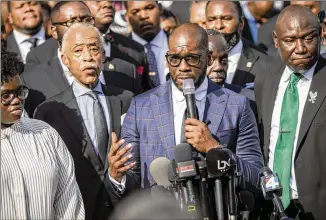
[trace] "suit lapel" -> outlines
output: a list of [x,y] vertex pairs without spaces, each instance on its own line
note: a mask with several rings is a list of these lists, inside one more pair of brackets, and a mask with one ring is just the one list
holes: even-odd
[[162,85],[162,86],[150,95],[151,104],[151,108],[158,133],[166,151],[168,158],[172,161],[174,154],[175,139],[174,130],[174,126],[173,109],[171,85],[172,81]]
[[252,68],[259,57],[254,54],[245,42],[244,40],[243,42],[243,50],[241,54],[240,58],[234,77],[232,81],[232,84],[240,85],[244,85],[245,86],[246,79]]
[[67,79],[65,78],[63,70],[58,57],[57,56],[50,60],[48,64],[49,66],[49,71],[46,71],[48,75],[48,76],[55,86],[59,91],[58,93],[60,93],[66,90],[69,86]]
[[67,126],[68,126],[78,142],[81,142],[82,149],[76,149],[79,151],[81,150],[85,158],[86,158],[91,162],[98,172],[103,168],[102,163],[94,151],[94,147],[89,136],[76,100],[71,87],[69,87],[64,96],[67,101],[65,103],[66,106],[62,108],[61,113],[62,116],[66,122]]
[[229,95],[220,96],[224,94],[225,94],[222,90],[220,86],[213,84],[209,79],[209,83],[208,85],[206,102],[204,115],[203,120],[203,122],[207,123],[210,130],[211,131],[217,131],[221,123],[226,107]]
[[283,61],[279,60],[277,62],[273,62],[274,66],[264,70],[267,71],[268,76],[265,80],[267,81],[267,84],[264,84],[265,90],[270,92],[264,93],[268,96],[262,98],[267,102],[262,102],[266,104],[266,113],[267,114],[263,115],[265,124],[263,129],[266,129],[265,134],[265,138],[268,137],[264,142],[265,142],[264,155],[266,159],[266,161],[268,161],[269,149],[269,138],[271,130],[271,123],[274,106],[277,94],[279,84],[285,68],[285,65]]
[[12,52],[17,53],[21,61],[22,59],[22,58],[19,47],[14,37],[13,32],[12,34],[8,36],[7,41],[7,50]]
[[300,151],[302,146],[301,142],[302,142],[310,126],[314,119],[314,118],[323,102],[324,102],[326,94],[326,89],[325,82],[326,78],[324,72],[325,74],[326,69],[325,64],[326,66],[326,61],[324,58],[320,58],[316,67],[314,76],[313,77],[310,88],[304,108],[304,110],[302,116],[300,129],[297,144],[296,157],[297,157]]

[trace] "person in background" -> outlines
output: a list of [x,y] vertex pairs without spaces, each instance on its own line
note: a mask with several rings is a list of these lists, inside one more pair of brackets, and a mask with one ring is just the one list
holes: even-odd
[[322,38],[320,53],[325,59],[326,55],[326,12],[323,10],[318,13],[318,18],[321,28],[321,40]]
[[51,37],[52,36],[52,32],[51,27],[52,26],[50,17],[51,11],[51,7],[46,3],[48,2],[41,2],[41,10],[43,18],[43,27],[45,30],[45,31],[47,38]]
[[[324,173],[326,173],[325,148],[326,137],[324,133],[326,126],[325,121],[326,103],[325,99],[326,91],[325,82],[326,60],[320,56],[320,27],[316,15],[308,8],[301,5],[291,5],[284,9],[278,17],[273,35],[275,45],[279,52],[279,56],[265,60],[262,64],[265,69],[255,78],[255,92],[258,109],[259,125],[262,132],[262,145],[266,163],[272,171],[278,174],[283,188],[281,199],[286,213],[290,218],[304,220],[309,219],[321,220],[325,219],[326,213],[325,205],[326,201],[326,185]],[[265,215],[260,219],[268,219]]]
[[29,51],[46,41],[46,36],[45,31],[43,27],[43,17],[41,11],[41,6],[40,2],[34,1],[7,1],[9,14],[8,16],[9,22],[13,27],[13,33],[8,36],[7,41],[7,50],[18,54],[20,59],[24,63],[26,63],[26,57]]
[[[243,7],[243,11],[245,23],[245,26],[242,35],[245,38],[252,41],[254,44],[258,45],[258,36],[260,25],[267,22],[269,17],[268,17],[270,12],[272,11],[274,3],[273,1],[248,1],[247,6]],[[246,34],[245,31],[249,31]],[[252,36],[247,36],[250,34]]]
[[57,1],[47,1],[47,2],[51,9],[59,2]]
[[131,146],[118,150],[123,141],[118,141],[116,137],[120,135],[121,117],[127,110],[133,94],[126,90],[102,84],[99,79],[100,72],[103,70],[104,50],[105,45],[101,34],[96,27],[89,23],[80,22],[72,25],[64,35],[62,41],[62,52],[61,59],[75,79],[71,85],[61,93],[56,95],[42,103],[35,111],[34,117],[48,123],[58,131],[73,156],[76,167],[76,176],[81,192],[85,206],[87,220],[108,219],[109,214],[120,199],[138,185],[136,178],[131,175],[122,180],[119,175],[136,164],[124,166],[125,162],[131,158],[129,151]]
[[190,23],[194,23],[205,29],[206,29],[206,9],[207,1],[194,1],[189,4],[191,4],[190,6],[189,13],[190,15],[189,19]]
[[131,38],[139,43],[144,46],[147,58],[149,69],[148,73],[150,89],[163,84],[166,82],[166,70],[165,55],[168,49],[168,36],[160,26],[160,16],[162,12],[162,9],[160,5],[157,1],[125,1],[124,3],[127,11],[126,14],[126,18],[128,22],[132,28]]
[[239,86],[231,84],[225,82],[227,76],[228,64],[228,58],[227,43],[223,35],[219,32],[211,29],[207,30],[209,45],[209,50],[212,54],[213,64],[207,67],[207,74],[208,78],[214,82],[222,87],[229,89],[232,91],[245,96],[249,99],[252,108],[256,116],[257,108],[255,104],[255,98],[254,91],[249,89],[243,88]]
[[166,9],[162,9],[161,20],[161,21],[160,25],[163,30],[167,33],[171,33],[173,30],[174,29],[180,24],[177,17],[170,11]]
[[[211,52],[208,51],[208,37],[206,31],[196,24],[187,23],[179,26],[172,32],[169,38],[169,50],[166,57],[171,76],[169,81],[150,91],[137,96],[131,101],[131,105],[126,115],[122,126],[121,137],[125,140],[125,144],[134,143],[132,153],[137,160],[137,166],[128,173],[141,177],[141,186],[146,189],[154,184],[154,180],[149,171],[149,166],[156,157],[166,157],[170,160],[174,159],[174,147],[181,143],[187,143],[191,145],[199,152],[198,157],[213,148],[221,148],[229,153],[236,162],[238,171],[243,173],[238,182],[242,184],[247,183],[257,188],[259,181],[259,171],[263,164],[263,159],[259,144],[258,132],[255,117],[249,105],[249,101],[244,97],[213,83],[206,77],[207,66],[212,64]],[[193,79],[195,87],[196,106],[198,110],[199,120],[191,118],[183,121],[184,115],[187,105],[182,91],[184,79]]]
[[318,15],[319,11],[320,11],[321,3],[322,2],[316,1],[290,1],[290,5],[301,5],[307,7],[316,15]]
[[4,31],[1,31],[2,34],[6,34],[7,36],[11,34],[13,30],[13,28],[9,21],[9,19],[8,2],[6,1],[2,1],[1,4],[1,21],[4,26]]
[[246,88],[253,89],[254,80],[256,75],[261,73],[260,59],[266,57],[265,52],[247,40],[242,37],[242,32],[244,25],[244,21],[241,6],[239,2],[229,1],[211,1],[207,3],[206,14],[206,25],[207,29],[215,29],[223,34],[228,44],[228,65],[229,65],[227,74],[226,83],[233,84]]
[[17,58],[16,54],[7,51],[1,45],[1,138],[0,159],[1,163],[0,170],[0,219],[78,219],[83,220],[85,216],[83,203],[80,191],[75,178],[75,169],[73,159],[66,146],[56,130],[47,124],[41,121],[22,117],[24,101],[28,95],[28,88],[23,86],[19,75],[23,72],[24,66]]

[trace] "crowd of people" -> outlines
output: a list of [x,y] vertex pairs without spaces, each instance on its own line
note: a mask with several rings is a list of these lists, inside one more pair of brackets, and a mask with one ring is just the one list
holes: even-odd
[[[322,9],[322,1],[283,1],[281,7],[276,7],[276,1],[194,1],[176,10],[186,10],[189,16],[187,23],[167,4],[156,1],[126,1],[122,2],[104,1],[1,1],[1,122],[0,185],[0,219],[164,219],[184,219],[169,199],[159,198],[149,201],[145,191],[157,184],[150,172],[150,164],[161,156],[173,161],[175,148],[182,143],[190,144],[198,156],[204,158],[209,151],[215,148],[223,150],[235,161],[237,173],[241,174],[236,185],[254,194],[255,204],[250,219],[269,219],[273,211],[273,203],[264,200],[260,186],[260,169],[266,165],[278,175],[283,188],[282,203],[289,218],[304,220],[322,220],[326,218],[326,181],[322,174],[326,172],[326,134],[326,88],[324,84],[326,80],[326,13]],[[187,118],[187,103],[183,91],[184,81],[192,78],[195,88],[194,94],[197,118]],[[129,24],[126,28],[112,28],[122,23]],[[127,206],[124,201],[131,198]],[[133,212],[122,213],[127,209]]]

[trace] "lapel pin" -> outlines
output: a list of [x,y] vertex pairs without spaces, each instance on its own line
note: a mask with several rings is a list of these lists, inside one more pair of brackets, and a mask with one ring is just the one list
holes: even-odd
[[311,90],[309,93],[310,99],[308,101],[314,104],[316,100],[317,96],[317,92],[314,92],[314,94]]
[[246,66],[249,68],[253,67],[252,66],[252,62],[247,62]]
[[115,69],[113,64],[110,63],[108,66],[109,70],[114,70]]
[[151,76],[155,76],[156,74],[156,72],[149,72],[150,77]]

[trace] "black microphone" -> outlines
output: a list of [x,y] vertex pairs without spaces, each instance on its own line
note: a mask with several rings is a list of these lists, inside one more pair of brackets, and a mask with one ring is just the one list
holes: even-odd
[[255,200],[254,195],[250,192],[246,190],[243,190],[238,193],[238,194],[239,199],[240,207],[242,218],[242,220],[249,220],[250,214],[250,212],[254,211],[254,206]]
[[194,83],[192,79],[184,79],[183,84],[183,93],[186,101],[187,109],[187,118],[192,118],[199,119],[196,109],[196,105],[195,92],[195,88]]
[[280,219],[281,220],[290,220],[285,213],[283,205],[280,199],[282,195],[282,186],[277,173],[274,174],[269,167],[264,167],[260,170],[261,180],[261,189],[262,189],[265,200],[269,200],[272,199],[277,212],[278,212]]
[[207,169],[206,162],[204,161],[198,161],[196,162],[198,167],[200,178],[200,199],[202,212],[203,218],[205,220],[209,220],[209,206],[208,197],[207,182],[206,177],[207,179]]
[[221,177],[228,177],[228,200],[229,202],[228,207],[229,219],[237,219],[237,209],[235,189],[235,183],[234,179],[235,173],[235,162],[230,156],[228,152],[222,149],[218,148],[213,148],[207,152],[206,156],[206,160],[208,175],[209,178],[217,178],[215,181],[215,194],[216,208],[218,219],[224,219],[223,201],[222,186]]
[[186,143],[183,143],[178,145],[175,148],[174,156],[176,165],[177,177],[178,179],[186,181],[186,185],[188,198],[187,209],[189,210],[187,211],[192,213],[193,218],[197,218],[196,203],[196,198],[193,186],[192,180],[191,178],[195,177],[197,174],[195,163],[195,162],[192,156],[192,146]]

